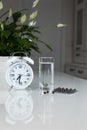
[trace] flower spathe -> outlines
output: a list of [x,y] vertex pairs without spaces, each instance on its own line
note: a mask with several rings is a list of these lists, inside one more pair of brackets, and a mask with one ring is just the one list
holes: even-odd
[[10,18],[12,15],[13,12],[11,7],[9,10],[9,14],[8,17]]
[[25,23],[27,18],[25,13],[23,16],[22,14],[21,20],[21,24],[24,24]]
[[30,14],[29,19],[30,20],[31,20],[36,18],[38,14],[38,10],[34,11],[34,12]]
[[3,4],[1,0],[0,3],[0,10],[3,9]]
[[29,22],[29,26],[35,26],[37,22],[38,21],[33,21],[35,20]]
[[2,32],[4,30],[4,26],[2,22],[1,24],[1,26]]
[[56,27],[59,28],[67,26],[67,25],[62,23],[58,23]]
[[39,0],[35,0],[32,5],[32,8],[36,7],[37,3],[38,5]]

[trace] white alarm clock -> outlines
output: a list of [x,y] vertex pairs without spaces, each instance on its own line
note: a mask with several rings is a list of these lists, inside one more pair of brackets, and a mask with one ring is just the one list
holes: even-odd
[[[16,53],[14,53],[12,57],[8,60],[8,66],[6,74],[6,78],[7,82],[10,86],[15,88],[18,89],[24,89],[28,87],[32,82],[33,81],[33,77],[34,73],[33,75],[33,70],[30,65],[30,64],[34,64],[34,61],[26,55],[27,56],[20,57],[22,56],[14,56]],[[20,52],[16,52],[18,53]]]

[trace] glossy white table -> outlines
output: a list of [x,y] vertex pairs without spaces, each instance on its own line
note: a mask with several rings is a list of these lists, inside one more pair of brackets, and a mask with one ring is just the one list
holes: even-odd
[[0,130],[48,130],[87,130],[87,80],[85,80],[71,76],[62,73],[58,73],[56,74],[55,75],[55,87],[74,88],[75,88],[79,91],[77,93],[71,94],[63,94],[59,93],[51,94],[47,94],[43,95],[41,90],[39,90],[38,75],[36,74],[34,78],[34,80],[31,86],[29,87],[32,88],[27,90],[21,91],[9,91],[9,87],[6,82],[4,76],[5,75],[0,75]]

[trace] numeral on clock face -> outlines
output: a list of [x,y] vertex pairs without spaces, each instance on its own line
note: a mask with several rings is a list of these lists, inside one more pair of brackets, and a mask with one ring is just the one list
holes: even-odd
[[14,77],[16,75],[14,74],[10,74],[10,76]]
[[17,66],[21,69],[22,67],[22,65]]

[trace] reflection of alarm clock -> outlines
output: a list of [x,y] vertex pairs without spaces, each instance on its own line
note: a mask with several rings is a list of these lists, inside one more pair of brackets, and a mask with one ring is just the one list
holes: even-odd
[[20,90],[14,89],[16,90],[12,90],[9,94],[6,100],[5,105],[6,110],[8,114],[10,120],[11,119],[17,121],[22,121],[31,120],[31,117],[33,120],[33,114],[32,116],[33,108],[33,101],[31,95],[31,90],[25,91],[27,90]]
[[30,64],[34,64],[34,61],[30,58],[26,56],[20,57],[22,56],[15,56],[13,55],[9,60],[8,62],[9,66],[6,73],[6,79],[9,85],[14,87],[18,89],[23,89],[27,87],[32,83],[33,77],[33,71],[30,65]]

